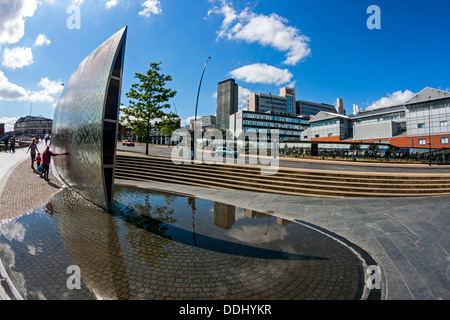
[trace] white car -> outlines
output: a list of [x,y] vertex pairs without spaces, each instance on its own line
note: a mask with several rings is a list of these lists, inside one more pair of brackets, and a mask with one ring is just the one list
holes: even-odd
[[230,155],[236,158],[239,156],[238,152],[237,152],[232,149],[228,147],[219,147],[215,149],[215,153],[218,154],[222,154],[222,156],[225,156]]

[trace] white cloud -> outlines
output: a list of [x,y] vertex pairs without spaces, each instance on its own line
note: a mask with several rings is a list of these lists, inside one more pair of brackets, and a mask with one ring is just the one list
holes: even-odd
[[139,12],[138,14],[142,16],[149,17],[150,17],[151,14],[160,14],[163,12],[162,11],[159,0],[146,0],[142,5],[142,6],[144,9],[140,11]]
[[1,117],[3,118],[0,118],[0,123],[4,123],[5,125],[5,132],[13,131],[14,130],[14,126],[15,122],[20,118],[16,117],[18,118],[5,117]]
[[38,86],[42,89],[38,91],[28,91],[28,100],[32,102],[44,102],[53,103],[56,101],[54,96],[58,94],[63,90],[63,85],[62,87],[61,81],[52,81],[47,78],[42,78],[38,84]]
[[252,64],[234,70],[230,72],[232,77],[250,83],[274,84],[279,85],[284,84],[290,82],[293,76],[289,70],[285,69],[281,69],[265,64]]
[[[185,119],[182,119],[180,126],[181,124],[181,127],[185,127],[186,125],[190,125],[190,121],[195,119],[195,116],[192,116]],[[197,120],[199,120],[199,118],[197,115]]]
[[107,1],[105,5],[106,9],[109,9],[116,6],[118,4],[118,0],[111,0]]
[[52,42],[43,34],[39,34],[35,41],[34,46],[39,46],[48,45]]
[[241,87],[239,87],[238,107],[239,109],[240,110],[248,107],[248,96],[253,93],[252,92],[251,90]]
[[33,63],[33,56],[31,48],[17,47],[12,49],[6,48],[3,55],[3,61],[2,65],[6,67],[14,69],[18,68],[22,68],[32,63]]
[[268,16],[251,12],[248,8],[239,13],[225,0],[221,0],[221,6],[215,8],[209,12],[223,15],[224,19],[222,23],[221,29],[218,33],[218,38],[226,37],[231,40],[242,40],[251,43],[256,42],[264,46],[269,46],[281,51],[286,52],[286,59],[283,63],[289,65],[295,65],[300,61],[309,56],[311,51],[307,43],[311,40],[306,36],[301,34],[299,29],[288,25],[288,20],[274,13]]
[[16,43],[24,36],[25,28],[25,18],[33,16],[38,4],[37,0],[14,0],[8,1],[0,0],[0,43],[7,43],[11,44]]
[[37,85],[42,89],[38,91],[26,90],[24,88],[10,82],[9,81],[2,71],[0,71],[0,100],[11,101],[23,101],[38,102],[42,102],[55,103],[55,97],[63,90],[63,86],[61,85],[61,81],[53,81],[46,78],[42,78]]
[[27,94],[26,90],[23,88],[17,85],[10,82],[9,81],[2,71],[0,71],[0,101],[3,100],[9,101],[20,100],[26,100]]
[[409,90],[405,90],[404,92],[400,91],[397,91],[391,94],[387,94],[389,95],[380,99],[373,103],[367,108],[365,109],[366,111],[393,106],[402,104],[413,97],[415,94]]

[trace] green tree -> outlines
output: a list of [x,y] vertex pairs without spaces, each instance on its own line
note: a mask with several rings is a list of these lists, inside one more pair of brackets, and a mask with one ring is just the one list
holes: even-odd
[[173,132],[174,131],[179,128],[180,118],[179,116],[171,112],[166,114],[162,117],[162,118],[160,122],[158,122],[157,126],[161,135],[165,137],[171,137],[171,136]]
[[121,118],[121,121],[126,121],[136,133],[142,132],[145,127],[146,155],[148,155],[149,143],[149,137],[150,131],[153,125],[151,120],[158,119],[164,119],[169,114],[164,112],[164,109],[170,108],[170,104],[166,103],[176,95],[176,91],[166,87],[168,81],[172,81],[172,77],[161,73],[160,63],[150,63],[150,69],[144,74],[136,73],[134,78],[138,79],[139,83],[132,84],[130,91],[125,94],[129,100],[130,98],[128,107],[122,108],[124,114]]

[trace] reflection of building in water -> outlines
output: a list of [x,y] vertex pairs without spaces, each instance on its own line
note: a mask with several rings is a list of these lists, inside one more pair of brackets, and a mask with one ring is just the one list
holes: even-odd
[[225,229],[230,229],[233,225],[235,221],[235,207],[233,206],[221,203],[215,202],[214,205],[214,224]]
[[[271,215],[264,213],[259,212],[251,210],[252,209],[245,209],[245,216],[246,216],[251,219],[258,219],[271,217]],[[288,225],[292,223],[291,221],[285,219],[279,218],[281,217],[276,217],[277,224],[280,225]]]
[[277,224],[280,225],[289,225],[293,222],[292,221],[280,218],[281,217],[277,217]]
[[250,209],[246,209],[245,212],[245,216],[246,216],[251,219],[255,219],[266,218],[268,217],[268,215],[260,212],[254,211]]

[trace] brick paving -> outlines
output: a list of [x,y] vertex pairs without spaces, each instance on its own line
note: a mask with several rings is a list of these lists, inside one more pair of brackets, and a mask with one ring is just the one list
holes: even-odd
[[[195,234],[190,231],[193,225],[188,197],[166,195],[162,204],[158,194],[131,202],[124,202],[128,198],[135,199],[124,192],[125,199],[120,199],[122,186],[117,187],[117,197],[134,211],[133,215],[110,214],[93,206],[66,188],[58,192],[60,186],[53,176],[49,183],[36,176],[27,160],[18,165],[9,177],[1,195],[1,219],[17,218],[3,224],[0,229],[0,251],[4,264],[9,270],[9,275],[23,299],[75,299],[190,300],[235,300],[239,299],[250,300],[359,299],[363,296],[364,278],[363,263],[351,250],[330,238],[302,225],[247,210],[238,212],[235,207],[224,207],[207,200],[197,200]],[[66,270],[69,265],[80,266],[82,285],[81,290],[69,290],[65,283],[68,277]],[[155,219],[162,215],[170,226],[161,225]],[[231,228],[233,236],[229,233],[230,213],[234,218],[230,220],[239,226]],[[38,207],[30,215],[20,215]],[[167,228],[173,231],[165,235]],[[268,229],[270,237],[265,238]]]
[[49,200],[62,186],[50,173],[48,182],[37,176],[37,172],[31,168],[31,164],[29,159],[21,161],[18,165],[7,179],[0,195],[0,220],[11,219],[46,204]]
[[[379,198],[369,199],[352,198],[340,199],[332,199],[268,194],[246,191],[231,191],[184,185],[182,189],[183,194],[264,212],[270,210],[278,217],[303,223],[340,239],[347,240],[358,246],[371,255],[381,269],[382,281],[382,299],[389,300],[450,300],[450,286],[449,275],[450,265],[448,229],[449,228],[450,196],[388,199]],[[179,192],[180,185],[168,183],[144,182],[125,180],[116,180],[116,184],[135,186],[148,189],[161,190],[168,192]]]
[[[196,197],[243,207],[258,211],[273,210],[277,217],[309,223],[342,236],[370,252],[382,268],[384,299],[450,299],[448,244],[448,212],[450,208],[450,196],[428,197],[413,199],[322,199],[227,191],[196,187],[183,186],[182,192]],[[48,251],[54,253],[60,267],[74,262],[67,255],[64,245],[72,244],[81,257],[84,253],[92,251],[84,268],[91,276],[90,283],[105,283],[105,296],[113,298],[151,298],[155,296],[161,298],[173,297],[176,293],[180,299],[188,298],[202,290],[206,292],[212,292],[208,282],[202,284],[187,277],[190,284],[188,288],[182,286],[184,274],[173,265],[176,254],[162,257],[170,268],[153,271],[174,272],[174,276],[161,281],[154,273],[143,272],[144,281],[130,275],[119,250],[122,243],[95,232],[98,222],[89,219],[105,219],[98,215],[91,215],[83,211],[81,215],[76,215],[78,227],[61,233],[67,235],[64,244],[58,245],[58,241],[52,241]],[[9,219],[43,205],[51,198],[53,205],[46,209],[52,211],[53,206],[63,205],[64,201],[53,196],[61,187],[53,176],[49,183],[37,177],[29,166],[29,161],[24,161],[12,172],[2,190],[0,197],[0,220]],[[122,181],[122,185],[130,184],[152,189],[179,192],[179,185]],[[175,252],[187,253],[185,261],[197,262],[189,253],[198,255],[198,251],[183,247],[172,246]],[[322,267],[310,269],[332,283],[337,281]],[[327,287],[320,284],[316,278],[310,286],[317,289],[316,293],[330,294]],[[95,247],[89,247],[84,238],[79,235],[79,233],[100,240]],[[225,276],[215,289],[222,293],[229,278]],[[45,283],[48,271],[46,267],[40,269]],[[142,250],[147,246],[141,239],[135,239]],[[47,290],[56,292],[54,284],[46,283]],[[212,275],[204,273],[198,279],[211,279]],[[279,267],[278,276],[291,267]],[[244,277],[255,276],[244,270],[240,275]],[[170,286],[165,285],[167,279],[174,279]],[[231,260],[225,263],[231,266],[238,261]],[[268,284],[266,279],[260,282],[261,287]],[[342,263],[336,263],[338,270],[342,270]],[[83,297],[94,298],[85,291]],[[66,280],[65,269],[61,281]],[[113,223],[113,230],[117,230],[118,225]],[[36,271],[31,263],[30,272]],[[209,268],[214,269],[217,265],[211,264]],[[231,288],[239,288],[236,282]],[[312,298],[321,296],[310,294]],[[84,230],[83,226],[91,226]],[[276,270],[271,268],[263,270]]]

